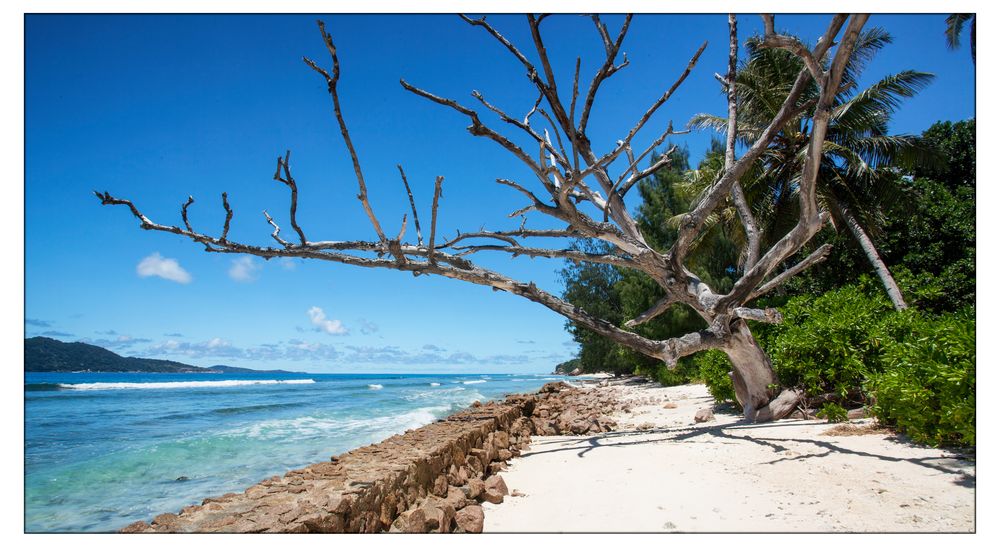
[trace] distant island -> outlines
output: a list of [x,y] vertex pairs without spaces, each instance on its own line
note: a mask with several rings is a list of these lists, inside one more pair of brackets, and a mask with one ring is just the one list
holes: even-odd
[[25,372],[133,372],[156,373],[292,373],[284,370],[269,370],[265,371],[222,365],[207,367],[200,367],[167,360],[127,357],[121,356],[105,348],[81,342],[66,343],[51,338],[39,337],[25,338],[24,351],[24,362]]

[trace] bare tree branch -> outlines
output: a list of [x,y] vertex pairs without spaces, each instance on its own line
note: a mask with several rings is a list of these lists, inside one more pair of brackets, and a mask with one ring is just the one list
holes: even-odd
[[358,157],[342,114],[339,96],[337,89],[340,73],[339,60],[331,36],[325,31],[325,24],[321,21],[317,21],[321,35],[326,45],[331,58],[333,68],[332,75],[319,68],[316,63],[304,57],[306,64],[324,76],[328,84],[328,90],[333,102],[334,112],[343,139],[350,155],[359,188],[359,193],[357,197],[362,203],[363,207],[381,242],[386,243],[386,237],[372,209],[367,196],[367,188]]
[[624,59],[622,65],[614,65],[615,61],[631,22],[632,14],[627,14],[617,37],[612,43],[606,27],[600,20],[599,15],[593,15],[592,18],[604,43],[606,56],[604,62],[592,80],[585,97],[583,109],[577,131],[582,134],[586,132],[589,119],[596,95],[601,84],[619,70],[628,65],[628,59]]
[[233,216],[233,212],[229,204],[228,199],[227,193],[225,191],[221,194],[223,206],[226,213],[222,234],[220,238],[221,241],[226,241],[228,234],[231,220]]
[[[279,181],[289,187],[291,195],[290,198],[290,221],[293,228],[299,236],[300,240],[303,245],[307,242],[306,236],[298,224],[296,218],[298,189],[295,181],[291,174],[289,165],[290,151],[287,151],[283,160],[279,155],[277,162],[277,168],[273,179]],[[284,176],[281,175],[283,170]]]
[[751,301],[773,290],[794,276],[811,266],[825,260],[832,248],[832,244],[824,244],[818,248],[804,259],[795,265],[789,268],[755,290],[747,300]]
[[674,297],[668,294],[655,302],[651,307],[634,318],[625,323],[625,327],[629,328],[633,328],[637,326],[648,322],[668,310],[676,301]]
[[414,200],[413,195],[404,172],[402,165],[397,164],[397,167],[400,173],[403,184],[407,193],[413,216],[415,228],[419,245],[423,245],[423,241],[420,226],[418,215]]
[[[725,156],[725,171],[731,170],[735,162],[735,154],[737,126],[737,99],[735,82],[736,78],[738,51],[737,20],[735,14],[729,14],[730,42],[728,70],[726,80],[728,110],[727,133]],[[760,231],[744,194],[742,184],[737,180],[732,185],[731,196],[744,229],[747,239],[745,251],[744,270],[752,267],[758,259],[760,244]]]

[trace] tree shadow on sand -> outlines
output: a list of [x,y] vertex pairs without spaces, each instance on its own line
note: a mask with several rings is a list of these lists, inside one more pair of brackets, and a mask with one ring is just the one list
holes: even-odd
[[[776,454],[791,450],[788,445],[803,444],[818,448],[819,452],[778,458],[761,464],[772,465],[779,462],[823,458],[833,454],[843,454],[865,459],[875,459],[888,462],[906,462],[949,475],[953,478],[954,483],[967,488],[975,488],[975,460],[962,453],[942,449],[943,455],[931,457],[900,457],[869,452],[850,448],[833,441],[803,438],[764,436],[752,433],[748,435],[733,434],[742,431],[756,431],[764,433],[785,427],[820,426],[830,425],[826,421],[810,420],[783,420],[762,424],[735,423],[699,426],[656,428],[645,430],[617,431],[582,437],[571,446],[565,446],[568,441],[564,438],[552,439],[537,437],[532,440],[536,449],[520,456],[526,458],[541,454],[561,452],[576,452],[577,457],[584,458],[593,450],[649,444],[685,442],[695,442],[706,437],[721,439],[728,444],[750,443],[773,450]],[[908,446],[917,446],[900,435],[881,434],[893,442]],[[544,448],[548,445],[562,445],[557,447]]]

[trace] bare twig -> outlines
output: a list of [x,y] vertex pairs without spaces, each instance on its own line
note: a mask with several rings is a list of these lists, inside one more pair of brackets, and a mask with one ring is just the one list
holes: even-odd
[[436,232],[437,222],[438,203],[441,196],[441,190],[444,177],[438,176],[435,181],[435,187],[432,202],[432,219],[431,230],[428,245],[429,253],[428,260],[431,264],[435,264],[435,249],[434,244]]
[[[290,198],[290,222],[293,228],[299,236],[301,242],[304,246],[307,241],[306,237],[297,222],[296,216],[298,191],[296,182],[291,174],[289,162],[290,156],[290,151],[286,151],[286,155],[283,159],[279,156],[277,162],[277,168],[273,179],[279,181],[289,187],[291,195]],[[282,177],[282,170],[284,174]]]
[[415,228],[419,245],[423,245],[423,241],[420,226],[418,215],[414,200],[413,195],[404,172],[402,165],[397,164],[398,169],[407,194],[413,215]]

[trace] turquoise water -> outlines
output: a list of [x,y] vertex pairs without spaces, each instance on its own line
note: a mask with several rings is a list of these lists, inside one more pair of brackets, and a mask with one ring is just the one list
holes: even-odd
[[507,393],[532,391],[555,378],[549,375],[399,375],[250,374],[32,373],[25,374],[25,526],[27,532],[112,531],[132,522],[200,502],[203,498],[244,489],[263,479],[426,424],[477,402],[501,397]]

